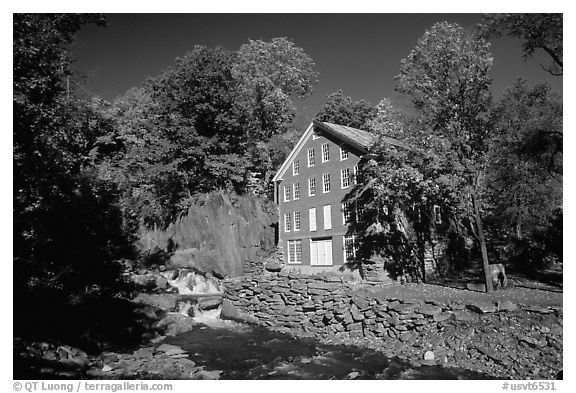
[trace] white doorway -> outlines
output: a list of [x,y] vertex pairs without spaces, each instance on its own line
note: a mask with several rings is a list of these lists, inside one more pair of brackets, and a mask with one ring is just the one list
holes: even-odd
[[322,239],[320,240],[311,240],[310,249],[311,262],[310,262],[312,266],[333,266],[332,253],[332,239]]

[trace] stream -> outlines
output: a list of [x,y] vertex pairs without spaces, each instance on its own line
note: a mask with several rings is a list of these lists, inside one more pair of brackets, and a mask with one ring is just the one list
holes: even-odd
[[262,327],[227,321],[216,320],[207,324],[198,324],[194,330],[173,338],[165,339],[166,343],[177,345],[188,351],[190,359],[209,370],[222,370],[221,379],[313,379],[318,380],[341,379],[487,379],[488,376],[470,371],[436,366],[414,366],[398,358],[388,358],[380,352],[351,346],[337,345],[325,345],[314,339],[296,338],[284,333],[272,331]]
[[319,380],[340,379],[486,379],[490,376],[462,369],[445,368],[440,366],[415,366],[398,358],[389,358],[380,352],[364,348],[341,345],[327,345],[311,338],[297,338],[285,333],[270,330],[263,327],[219,319],[220,309],[201,310],[198,304],[202,297],[221,296],[222,290],[217,281],[192,271],[181,270],[174,272],[166,273],[169,284],[177,289],[185,303],[180,312],[187,313],[192,309],[196,323],[194,329],[178,336],[165,339],[166,343],[179,346],[188,353],[188,357],[198,365],[203,366],[208,370],[221,370],[221,379],[315,379]]

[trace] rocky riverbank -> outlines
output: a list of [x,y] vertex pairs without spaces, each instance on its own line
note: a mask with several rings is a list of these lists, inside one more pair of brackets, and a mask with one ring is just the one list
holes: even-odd
[[[260,275],[249,275],[225,282],[226,296],[236,317],[249,316],[258,323],[271,329],[284,331],[299,336],[313,336],[329,344],[340,343],[381,350],[384,354],[411,361],[416,365],[435,365],[467,369],[500,378],[525,379],[554,379],[562,369],[563,311],[561,306],[532,306],[514,303],[506,300],[492,301],[479,293],[471,300],[434,300],[429,292],[426,299],[417,298],[419,294],[426,293],[424,286],[414,286],[413,297],[394,296],[394,287],[381,287],[342,282],[338,276],[328,275],[315,276],[280,272]],[[224,317],[229,312],[223,309]]]

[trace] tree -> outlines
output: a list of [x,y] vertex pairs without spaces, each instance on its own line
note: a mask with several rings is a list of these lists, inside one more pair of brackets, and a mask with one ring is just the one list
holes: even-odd
[[[518,244],[532,238],[537,234],[548,230],[555,221],[558,209],[562,207],[562,181],[560,177],[562,172],[562,104],[547,85],[538,85],[531,89],[526,86],[526,81],[519,79],[513,87],[507,90],[494,112],[495,131],[487,169],[488,200],[490,204],[489,227],[494,236],[509,244],[513,243]],[[537,155],[533,151],[534,146],[541,150]]]
[[406,139],[423,151],[425,159],[413,163],[423,175],[422,182],[429,188],[437,189],[440,204],[461,222],[468,222],[471,230],[477,240],[481,250],[486,283],[486,289],[489,293],[492,288],[486,244],[482,223],[482,200],[490,126],[488,117],[491,101],[489,89],[491,81],[489,73],[492,63],[492,58],[489,52],[489,44],[481,38],[466,34],[460,26],[444,22],[436,24],[421,37],[408,57],[401,62],[400,74],[396,78],[397,90],[410,96],[420,116],[420,124]]
[[236,60],[232,70],[232,74],[239,84],[241,99],[239,103],[245,113],[249,114],[251,131],[250,140],[267,141],[272,135],[285,132],[294,117],[293,98],[303,99],[312,93],[313,86],[318,82],[318,75],[314,70],[315,63],[304,51],[285,37],[274,38],[269,42],[258,40],[251,40],[239,48]]
[[339,91],[328,95],[326,103],[322,109],[316,114],[315,119],[324,122],[329,122],[361,129],[367,129],[367,123],[375,117],[376,113],[376,108],[372,107],[366,100],[354,101],[348,96],[344,96],[342,90]]
[[563,63],[563,14],[486,14],[480,29],[486,38],[499,37],[505,33],[509,36],[521,39],[525,59],[534,56],[538,49],[543,51],[552,59],[552,64],[547,68],[542,65],[542,68],[553,75],[562,75]]
[[316,78],[311,60],[302,50],[286,39],[274,39],[270,42],[250,41],[237,52],[199,46],[176,60],[176,64],[116,102],[114,108],[125,150],[107,165],[109,170],[115,169],[124,182],[125,197],[123,205],[145,225],[166,225],[191,204],[199,194],[217,190],[240,193],[246,192],[255,173],[264,185],[286,150],[283,135],[289,131],[293,115],[292,99],[305,96],[310,93]]

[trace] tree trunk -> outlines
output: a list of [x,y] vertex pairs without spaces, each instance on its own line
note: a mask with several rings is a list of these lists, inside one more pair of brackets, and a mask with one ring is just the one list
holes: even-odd
[[479,240],[482,258],[484,274],[485,278],[486,292],[489,293],[493,291],[492,278],[490,272],[489,260],[488,257],[486,243],[484,235],[479,206],[478,205],[475,195],[472,195],[472,200],[474,211],[474,219],[476,224],[478,239]]

